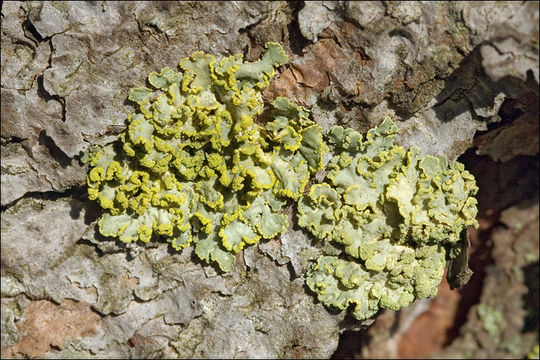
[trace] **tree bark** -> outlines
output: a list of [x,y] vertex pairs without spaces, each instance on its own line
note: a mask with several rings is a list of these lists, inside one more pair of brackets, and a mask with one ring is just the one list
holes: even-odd
[[[538,275],[538,201],[538,2],[23,2],[2,2],[1,168],[2,242],[2,357],[289,357],[326,358],[335,353],[342,331],[359,335],[361,346],[342,343],[337,353],[360,356],[424,356],[439,351],[439,356],[525,356],[538,338],[538,291],[528,279]],[[437,346],[415,354],[405,344],[411,331],[430,332],[430,326],[421,326],[422,317],[434,311],[437,299],[452,299],[441,283],[440,297],[418,303],[399,313],[385,312],[369,330],[346,313],[327,310],[303,284],[308,255],[320,246],[294,225],[281,237],[249,247],[239,254],[231,273],[223,274],[197,260],[190,248],[175,253],[166,243],[128,246],[99,235],[94,226],[101,210],[86,197],[85,179],[87,167],[78,160],[92,144],[102,145],[117,139],[133,106],[126,101],[129,89],[144,85],[148,74],[167,66],[175,68],[179,60],[199,50],[220,57],[241,53],[250,62],[259,58],[267,41],[281,42],[291,62],[280,69],[263,94],[266,102],[283,95],[309,109],[314,120],[325,130],[338,123],[365,132],[389,114],[401,130],[396,142],[405,147],[418,146],[420,154],[443,155],[454,161],[460,156],[480,183],[480,230],[471,235],[471,263],[479,268],[471,280],[481,294],[472,305],[460,337],[432,340]],[[439,315],[429,315],[436,329],[450,329],[458,310],[450,305]],[[493,262],[486,267],[475,257],[474,247],[492,255]],[[506,324],[507,332],[491,332],[488,322]],[[290,223],[296,223],[290,208]],[[511,247],[513,255],[503,255]]]

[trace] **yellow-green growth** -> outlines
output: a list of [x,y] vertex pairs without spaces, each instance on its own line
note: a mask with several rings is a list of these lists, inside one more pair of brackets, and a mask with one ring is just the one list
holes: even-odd
[[449,166],[445,157],[419,156],[416,147],[406,151],[392,142],[399,128],[387,117],[380,126],[369,131],[364,141],[360,133],[337,126],[329,130],[328,139],[334,154],[327,167],[328,173],[324,183],[313,185],[308,193],[298,201],[298,223],[320,239],[325,239],[340,244],[344,250],[343,258],[322,255],[307,274],[307,283],[325,305],[345,309],[351,304],[356,304],[353,313],[359,320],[371,317],[382,307],[397,310],[407,306],[414,300],[434,296],[443,274],[446,260],[453,252],[447,251],[459,247],[460,232],[470,226],[478,226],[476,219],[477,212],[475,195],[478,189],[472,176],[458,161]]
[[89,198],[98,201],[105,212],[99,221],[99,230],[103,235],[117,237],[124,242],[149,241],[156,236],[165,237],[177,251],[194,243],[196,254],[205,261],[215,261],[223,271],[229,271],[237,252],[263,238],[272,238],[284,232],[288,226],[287,216],[279,213],[287,198],[299,199],[310,176],[322,168],[322,154],[327,148],[322,139],[321,128],[308,118],[308,111],[284,98],[274,100],[273,120],[264,127],[253,121],[264,109],[261,91],[267,86],[277,67],[286,63],[288,58],[278,43],[267,43],[267,51],[260,60],[252,63],[242,61],[240,54],[217,61],[212,55],[197,52],[179,62],[179,73],[167,67],[147,77],[154,90],[144,87],[133,89],[128,98],[138,105],[138,111],[128,117],[128,125],[118,143],[91,149],[84,158],[91,166],[87,178]]
[[529,359],[539,359],[540,347],[537,343],[530,352],[527,357]]
[[485,304],[479,304],[476,309],[477,315],[480,320],[482,324],[482,327],[492,338],[497,339],[500,332],[500,325],[503,320],[503,315],[500,311]]
[[87,180],[89,198],[97,201],[105,211],[99,221],[99,229],[102,235],[116,237],[124,242],[149,241],[158,236],[165,238],[177,251],[194,244],[196,255],[208,262],[216,262],[223,271],[229,271],[238,252],[248,245],[283,234],[289,224],[286,216],[280,212],[288,199],[298,200],[298,223],[318,238],[335,242],[344,247],[343,256],[321,256],[307,274],[306,283],[326,305],[344,309],[355,303],[353,313],[359,319],[370,318],[381,308],[399,310],[417,299],[434,296],[443,274],[446,260],[459,252],[460,231],[470,226],[476,226],[476,186],[473,176],[459,163],[448,164],[446,157],[419,157],[416,147],[406,151],[392,142],[398,129],[388,117],[379,127],[369,131],[364,141],[361,133],[337,126],[330,130],[326,139],[334,155],[328,165],[326,181],[313,185],[305,195],[305,187],[312,175],[324,167],[322,154],[329,150],[323,139],[321,128],[310,119],[307,110],[280,96],[273,103],[272,119],[263,127],[253,120],[265,110],[261,92],[267,86],[277,67],[287,62],[288,58],[279,44],[269,43],[262,59],[252,63],[243,62],[240,54],[216,61],[212,55],[197,52],[179,62],[179,73],[167,67],[149,75],[148,80],[154,89],[139,87],[130,92],[129,99],[138,105],[138,111],[128,117],[128,126],[117,143],[90,149],[83,159],[90,164]]

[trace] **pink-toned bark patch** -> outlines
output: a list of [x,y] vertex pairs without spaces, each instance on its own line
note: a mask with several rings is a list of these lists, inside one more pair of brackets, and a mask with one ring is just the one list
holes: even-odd
[[62,304],[58,305],[46,300],[38,300],[30,303],[25,312],[25,319],[16,324],[22,337],[18,343],[2,350],[2,357],[29,357],[34,358],[42,355],[53,348],[62,349],[66,340],[70,338],[76,338],[83,337],[95,334],[98,323],[100,319],[99,315],[92,311],[88,304],[66,300]]

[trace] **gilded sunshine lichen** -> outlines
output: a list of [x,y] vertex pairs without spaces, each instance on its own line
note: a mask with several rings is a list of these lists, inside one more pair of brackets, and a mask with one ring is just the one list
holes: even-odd
[[218,61],[211,55],[198,52],[180,61],[178,73],[167,67],[159,73],[152,72],[147,78],[154,89],[139,87],[130,92],[129,99],[138,104],[139,110],[128,117],[128,126],[118,143],[92,148],[84,159],[92,166],[87,177],[89,198],[97,201],[106,211],[99,220],[99,230],[103,235],[117,237],[123,242],[148,241],[156,235],[164,237],[178,250],[195,243],[195,254],[207,262],[214,261],[225,271],[229,271],[237,253],[246,245],[256,243],[261,238],[272,238],[284,232],[288,226],[287,216],[279,212],[288,198],[296,199],[300,197],[311,174],[322,168],[322,153],[327,149],[322,140],[321,128],[308,118],[308,111],[284,98],[277,98],[273,103],[273,119],[263,127],[253,121],[264,109],[261,91],[269,85],[269,78],[275,74],[275,68],[287,62],[288,58],[278,43],[267,43],[267,51],[260,60],[252,63],[242,61],[242,56],[236,55]]
[[307,274],[307,284],[325,305],[346,309],[351,304],[356,304],[352,314],[359,319],[365,319],[374,315],[381,307],[397,310],[407,306],[414,300],[434,296],[442,278],[446,261],[450,254],[447,250],[458,247],[461,231],[470,226],[476,226],[476,185],[473,177],[458,161],[449,166],[445,157],[418,156],[418,150],[414,147],[407,151],[392,143],[398,129],[388,117],[380,126],[369,131],[364,142],[360,133],[337,126],[329,130],[328,141],[334,155],[327,166],[328,174],[324,182],[312,186],[307,194],[298,201],[298,223],[318,238],[328,240],[343,246],[344,256],[321,256]]
[[[307,110],[282,97],[273,100],[273,109],[264,126],[253,120],[265,110],[261,92],[267,86],[277,67],[289,61],[279,43],[267,43],[267,51],[259,62],[243,62],[240,54],[217,61],[212,55],[197,52],[179,62],[179,73],[167,67],[147,77],[153,88],[141,87],[130,91],[129,99],[138,105],[138,110],[129,116],[126,130],[115,143],[91,148],[83,160],[91,165],[87,178],[89,198],[97,201],[105,211],[98,222],[100,234],[119,238],[122,242],[148,241],[159,236],[166,239],[176,251],[194,244],[196,254],[205,261],[217,263],[223,271],[229,271],[237,253],[247,245],[282,234],[290,224],[281,210],[289,198],[298,202],[297,222],[319,239],[337,244],[343,251],[341,255],[323,253],[305,275],[307,284],[325,305],[345,309],[354,303],[353,315],[360,320],[372,317],[381,307],[397,310],[407,306],[414,300],[434,296],[443,274],[446,261],[460,252],[460,233],[469,226],[476,226],[476,185],[473,176],[458,162],[449,165],[445,157],[419,156],[415,147],[407,151],[393,143],[398,129],[388,117],[364,138],[356,131],[338,126],[331,128],[324,142],[320,126],[310,120]],[[323,152],[332,151],[325,179],[305,192],[306,185],[315,173],[324,168]]]

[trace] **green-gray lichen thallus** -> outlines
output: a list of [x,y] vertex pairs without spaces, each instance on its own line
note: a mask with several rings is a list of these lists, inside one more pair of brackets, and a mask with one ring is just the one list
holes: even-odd
[[[281,210],[288,200],[298,201],[297,222],[320,240],[336,242],[344,250],[340,256],[321,255],[306,275],[307,284],[325,305],[344,309],[355,303],[353,313],[359,320],[371,317],[382,307],[398,310],[418,299],[435,295],[448,258],[459,250],[459,233],[468,226],[476,226],[476,185],[473,177],[459,162],[449,165],[444,157],[419,156],[415,147],[408,151],[392,143],[398,129],[387,117],[378,128],[370,130],[365,140],[355,130],[333,127],[324,140],[320,126],[310,120],[308,110],[280,96],[273,103],[272,119],[263,126],[253,121],[264,109],[261,91],[268,86],[276,68],[289,60],[279,43],[268,43],[266,52],[258,62],[243,62],[241,54],[217,60],[211,55],[198,52],[180,61],[178,73],[167,67],[159,73],[152,72],[147,79],[154,89],[139,87],[130,92],[129,99],[138,104],[139,110],[128,117],[128,126],[118,142],[101,147],[92,147],[82,160],[91,164],[87,178],[89,199],[97,200],[105,211],[98,223],[102,235],[117,237],[124,242],[149,241],[156,236],[165,237],[177,251],[193,244],[197,255],[206,262],[216,262],[223,271],[229,271],[237,253],[247,245],[283,234],[290,223]],[[324,168],[322,155],[329,150],[333,151],[326,180],[304,191],[313,174]]]
[[392,143],[398,129],[387,117],[380,126],[369,131],[364,142],[360,133],[337,126],[329,130],[328,141],[335,155],[329,163],[327,179],[322,183],[311,186],[308,194],[300,199],[298,206],[298,222],[316,237],[340,244],[345,252],[340,256],[320,256],[307,275],[307,283],[324,304],[342,309],[354,304],[353,315],[359,319],[365,319],[374,315],[380,307],[398,310],[407,306],[415,300],[434,296],[443,275],[446,260],[460,252],[460,232],[470,226],[479,226],[475,219],[477,212],[475,195],[478,189],[473,176],[458,161],[449,166],[445,157],[418,156],[418,150],[414,147],[407,151]]
[[152,72],[147,79],[155,90],[143,87],[132,90],[128,98],[139,105],[139,111],[128,118],[129,124],[119,143],[92,149],[87,158],[92,167],[88,175],[88,191],[90,199],[96,199],[106,211],[98,222],[102,235],[118,237],[123,242],[148,241],[155,235],[162,235],[178,250],[194,243],[196,254],[203,260],[216,262],[222,270],[229,271],[237,253],[247,244],[254,244],[261,238],[271,238],[283,233],[289,227],[287,216],[279,212],[288,198],[297,199],[303,192],[310,175],[322,168],[322,155],[326,148],[322,140],[321,128],[308,118],[308,112],[285,98],[277,98],[274,102],[273,120],[262,127],[253,121],[264,109],[261,91],[267,86],[277,67],[287,62],[288,58],[279,44],[267,43],[267,51],[260,61],[244,63],[239,55],[216,61],[213,56],[198,52],[179,62],[180,72],[175,72],[166,66],[159,74]]

